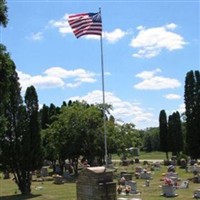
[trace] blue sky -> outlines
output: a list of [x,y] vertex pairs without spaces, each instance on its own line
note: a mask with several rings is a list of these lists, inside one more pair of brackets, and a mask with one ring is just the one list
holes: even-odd
[[7,28],[1,28],[1,43],[5,44],[16,65],[22,88],[22,96],[28,86],[34,85],[37,90],[40,105],[53,103],[60,107],[63,101],[74,100],[85,100],[89,103],[102,103],[101,58],[99,37],[88,36],[77,39],[73,34],[67,20],[70,14],[98,12],[101,7],[103,26],[103,50],[105,89],[105,101],[113,106],[112,113],[118,122],[134,123],[138,129],[157,126],[160,110],[165,109],[168,115],[175,111],[184,112],[184,84],[186,73],[191,70],[199,70],[200,62],[199,32],[200,22],[200,1],[146,1],[97,1],[93,0],[81,1],[26,0],[7,0],[9,21]]

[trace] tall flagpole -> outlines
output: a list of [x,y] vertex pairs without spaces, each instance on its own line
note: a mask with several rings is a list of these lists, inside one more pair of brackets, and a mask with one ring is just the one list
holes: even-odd
[[[107,163],[108,161],[107,145],[107,141],[106,126],[106,117],[105,108],[106,110],[105,105],[105,92],[104,77],[104,69],[103,54],[103,48],[102,33],[100,37],[101,54],[101,66],[102,82],[102,88],[103,104],[103,121],[104,133],[104,137],[105,153],[105,165],[107,169],[108,163]],[[99,11],[101,17],[101,8],[99,8]]]

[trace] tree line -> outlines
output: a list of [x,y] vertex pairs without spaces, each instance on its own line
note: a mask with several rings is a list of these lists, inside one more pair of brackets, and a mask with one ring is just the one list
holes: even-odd
[[167,118],[166,112],[164,109],[160,111],[159,120],[160,149],[164,152],[166,152],[166,158],[169,159],[168,152],[172,152],[172,155],[178,156],[182,153],[188,155],[193,159],[198,159],[200,154],[200,148],[199,144],[200,140],[200,86],[200,71],[197,70],[195,71],[190,70],[186,75],[185,82],[184,100],[185,106],[185,112],[182,117],[183,119],[181,122],[181,117],[178,111],[175,112]]

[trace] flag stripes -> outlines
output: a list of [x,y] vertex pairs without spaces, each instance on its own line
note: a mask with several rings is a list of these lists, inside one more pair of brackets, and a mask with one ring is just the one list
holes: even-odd
[[84,35],[101,35],[102,33],[102,22],[100,13],[82,13],[84,14],[79,14],[71,15],[68,17],[68,21],[73,31],[74,35],[78,38]]

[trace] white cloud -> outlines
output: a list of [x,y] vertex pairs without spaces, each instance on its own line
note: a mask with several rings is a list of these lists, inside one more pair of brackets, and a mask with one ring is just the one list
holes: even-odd
[[185,112],[185,104],[183,103],[184,104],[180,104],[178,108],[179,113],[181,114]]
[[[110,113],[114,116],[117,121],[119,122],[123,121],[123,122],[127,123],[131,122],[135,124],[137,128],[142,128],[155,125],[156,123],[153,118],[154,117],[152,113],[148,112],[139,105],[141,104],[135,103],[131,103],[123,100],[114,95],[113,93],[109,92],[105,92],[105,100],[107,104],[111,104],[113,108]],[[79,96],[71,97],[70,100],[77,100],[81,101],[83,100],[90,104],[93,104],[102,103],[102,91],[98,90],[95,90],[82,97]]]
[[[110,43],[115,43],[117,42],[128,34],[130,33],[127,30],[126,32],[118,28],[116,29],[111,32],[106,32],[106,31],[102,33],[102,38],[103,38]],[[87,39],[94,39],[99,40],[100,38],[99,36],[95,35],[85,35],[84,37]]]
[[77,87],[84,83],[92,83],[96,81],[95,76],[96,78],[96,74],[90,72],[83,69],[67,70],[60,67],[53,67],[48,69],[43,73],[46,75],[39,75],[33,76],[29,74],[26,74],[20,71],[18,71],[19,79],[22,89],[22,91],[25,91],[28,86],[33,85],[37,88],[61,88],[68,87],[72,88]]
[[153,71],[144,71],[136,75],[136,77],[143,79],[142,82],[138,83],[139,84],[134,85],[134,88],[142,90],[158,90],[162,89],[173,88],[180,87],[181,85],[181,84],[178,80],[171,78],[167,78],[162,76],[158,76],[155,74],[162,71],[159,69],[157,69]]
[[177,25],[173,23],[169,24],[168,23],[165,27],[167,28],[165,29],[173,30],[177,28]]
[[81,82],[77,82],[75,83],[68,83],[65,85],[69,88],[75,88],[81,85]]
[[51,20],[50,19],[49,24],[51,27],[55,27],[58,28],[59,32],[63,35],[66,35],[68,33],[72,33],[72,30],[70,26],[69,27],[68,18],[69,14],[65,14],[60,20]]
[[144,71],[136,75],[136,77],[138,77],[144,79],[149,79],[153,77],[154,77],[155,74],[159,72],[160,72],[162,71],[158,68],[152,71]]
[[111,32],[105,32],[104,31],[103,36],[108,42],[113,43],[114,43],[118,41],[124,37],[124,36],[128,34],[128,32],[125,32],[118,28],[113,31]]
[[43,32],[39,32],[35,33],[30,33],[32,34],[28,37],[27,38],[27,39],[34,40],[38,41],[43,39]]
[[95,76],[95,74],[93,73],[80,68],[73,70],[67,70],[60,67],[53,67],[48,69],[43,73],[46,74],[49,76],[57,77],[65,79],[69,78],[73,78],[77,81],[82,82],[86,82],[91,83],[96,81]]
[[38,75],[36,76],[32,76],[28,74],[26,74],[22,72],[18,71],[19,81],[21,85],[22,89],[22,91],[25,91],[27,87],[33,85],[37,88],[50,88],[63,87],[65,85],[62,79],[55,77],[42,76]]
[[164,96],[166,99],[174,100],[181,99],[181,96],[176,94],[168,94]]
[[155,27],[146,29],[145,27],[141,26],[137,27],[137,31],[138,29],[139,31],[138,35],[134,38],[132,40],[130,44],[133,48],[137,48],[138,52],[133,54],[134,57],[139,57],[139,58],[143,57],[148,58],[154,57],[160,54],[161,51],[165,49],[169,51],[177,50],[178,49],[182,49],[186,43],[181,35],[178,34],[173,32],[172,31],[176,29],[177,25],[173,23],[163,26],[159,27]]

